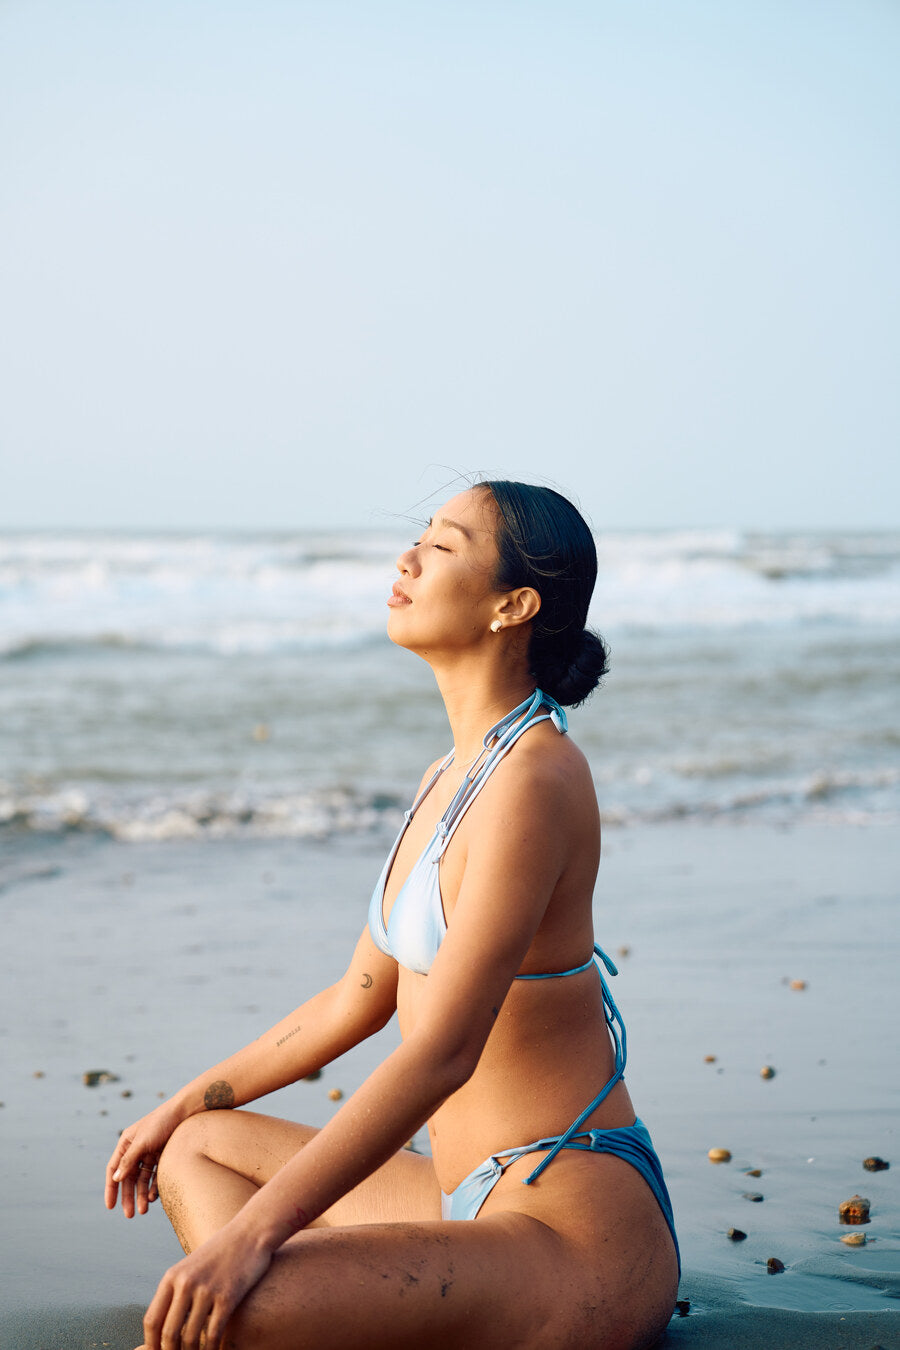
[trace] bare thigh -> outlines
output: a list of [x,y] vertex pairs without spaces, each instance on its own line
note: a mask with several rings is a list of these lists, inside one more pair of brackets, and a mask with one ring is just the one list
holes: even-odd
[[668,1320],[675,1296],[653,1286],[633,1286],[622,1301],[622,1270],[603,1273],[563,1236],[526,1213],[506,1211],[473,1221],[379,1224],[303,1231],[284,1245],[275,1256],[271,1268],[233,1316],[226,1338],[227,1350],[357,1350],[360,1346],[410,1350],[453,1348],[465,1350],[644,1350],[656,1343]]
[[[225,1343],[230,1350],[339,1350],[344,1347],[439,1347],[606,1350],[641,1350],[655,1343],[671,1314],[677,1280],[672,1243],[659,1208],[642,1178],[622,1160],[602,1155],[561,1155],[534,1186],[522,1187],[526,1159],[508,1170],[474,1222],[440,1221],[439,1190],[430,1161],[404,1151],[276,1252],[271,1268],[233,1316]],[[246,1199],[316,1133],[310,1128],[242,1111],[195,1116],[196,1126],[176,1132],[161,1165],[161,1186],[169,1208],[171,1187],[185,1186],[185,1200],[201,1207],[203,1191],[222,1195],[222,1179],[232,1177]]]
[[[183,1245],[190,1250],[223,1226],[257,1189],[266,1183],[318,1132],[317,1128],[249,1111],[213,1111],[191,1117],[176,1130],[163,1153],[159,1168],[159,1187],[162,1201]],[[315,1227],[426,1220],[440,1218],[440,1191],[430,1158],[403,1149],[316,1220]]]

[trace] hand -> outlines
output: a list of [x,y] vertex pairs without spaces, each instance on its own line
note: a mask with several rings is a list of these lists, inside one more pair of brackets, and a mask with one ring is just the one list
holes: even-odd
[[271,1264],[272,1252],[248,1242],[232,1221],[164,1274],[144,1319],[144,1350],[176,1350],[196,1350],[202,1344],[206,1350],[221,1350],[224,1334],[230,1317],[247,1293],[256,1285]]
[[120,1187],[122,1208],[126,1217],[133,1217],[134,1213],[146,1214],[150,1204],[157,1199],[156,1169],[162,1150],[182,1118],[170,1102],[166,1102],[123,1131],[106,1167],[105,1202],[108,1209],[115,1209]]

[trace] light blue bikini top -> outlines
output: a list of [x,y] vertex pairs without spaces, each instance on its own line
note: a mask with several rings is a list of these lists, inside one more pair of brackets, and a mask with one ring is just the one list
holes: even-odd
[[[372,939],[382,952],[413,972],[427,975],[447,930],[440,890],[440,860],[462,818],[497,765],[526,730],[549,718],[563,735],[569,727],[564,709],[538,688],[536,692],[494,725],[484,737],[483,748],[436,826],[434,835],[412,867],[394,902],[386,926],[382,909],[386,882],[408,824],[436,782],[453,761],[453,750],[441,763],[404,816],[404,822],[375,887],[369,906],[368,925]],[[585,963],[566,971],[516,975],[516,980],[537,980],[572,976],[588,970],[594,962],[600,979],[605,1020],[614,1044],[614,1072],[597,1097],[583,1111],[527,1180],[534,1180],[580,1128],[624,1074],[626,1059],[625,1027],[605,979],[601,963],[611,976],[619,973],[610,958],[595,943],[591,957]]]

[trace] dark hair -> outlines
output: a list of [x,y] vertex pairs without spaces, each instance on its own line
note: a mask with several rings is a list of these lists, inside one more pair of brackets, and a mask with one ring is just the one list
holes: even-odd
[[528,656],[530,671],[540,688],[563,705],[576,705],[584,701],[599,683],[608,669],[608,649],[600,636],[584,627],[597,573],[596,549],[589,527],[573,504],[552,488],[502,480],[477,484],[492,495],[500,518],[495,540],[499,557],[493,585],[500,591],[522,586],[533,587],[541,596],[541,607],[532,624]]

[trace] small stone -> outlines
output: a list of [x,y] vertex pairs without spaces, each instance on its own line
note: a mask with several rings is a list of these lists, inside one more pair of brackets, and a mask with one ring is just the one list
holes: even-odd
[[119,1077],[110,1071],[104,1070],[93,1070],[83,1072],[83,1082],[85,1086],[92,1087],[108,1083],[119,1081]]
[[620,945],[617,950],[617,955],[622,958],[626,958],[630,955],[631,951],[630,947],[627,945]]
[[857,1194],[839,1204],[839,1222],[847,1225],[858,1225],[870,1223],[870,1200]]
[[717,1164],[729,1162],[732,1156],[731,1152],[725,1148],[711,1148],[708,1152],[708,1157],[711,1162]]
[[335,1102],[341,1100],[344,1094],[340,1088],[335,1087],[330,1090],[328,1094],[330,1100],[335,1101]]
[[758,1203],[763,1201],[764,1197],[761,1193],[755,1192],[746,1192],[742,1194],[742,1198],[749,1201]]
[[807,982],[802,979],[792,979],[790,982],[790,989],[797,991],[801,991],[807,989]]
[[132,1090],[128,1089],[121,1090],[120,1096],[123,1098],[130,1098],[133,1094]]
[[45,1077],[45,1072],[41,1070],[36,1070],[38,1071],[34,1071],[33,1076],[36,1079],[41,1079]]
[[675,1306],[678,1316],[683,1317],[688,1316],[690,1309],[690,1301],[687,1299],[681,1299],[676,1301]]
[[322,1069],[316,1069],[304,1077],[303,1081],[310,1082],[316,1081],[322,1077]]
[[758,1178],[762,1176],[762,1170],[758,1168],[745,1169],[744,1175],[746,1175],[754,1178]]
[[747,1236],[745,1232],[737,1228],[733,1227],[728,1230],[727,1235],[733,1242],[741,1242],[745,1240]]
[[859,1232],[854,1232],[840,1237],[840,1241],[848,1246],[856,1247],[865,1245],[867,1241],[867,1234]]
[[766,1262],[768,1274],[780,1273],[784,1271],[785,1267],[782,1261],[775,1257],[770,1257]]
[[263,723],[259,723],[254,726],[252,734],[253,738],[256,742],[264,742],[269,740],[270,736],[270,730],[267,724]]
[[862,1165],[866,1171],[875,1172],[889,1169],[891,1163],[879,1157],[869,1157],[864,1160]]
[[709,1054],[704,1056],[704,1063],[715,1063],[717,1059],[717,1055]]
[[774,1078],[776,1071],[771,1065],[764,1065],[760,1070],[760,1076],[764,1079],[770,1079]]

